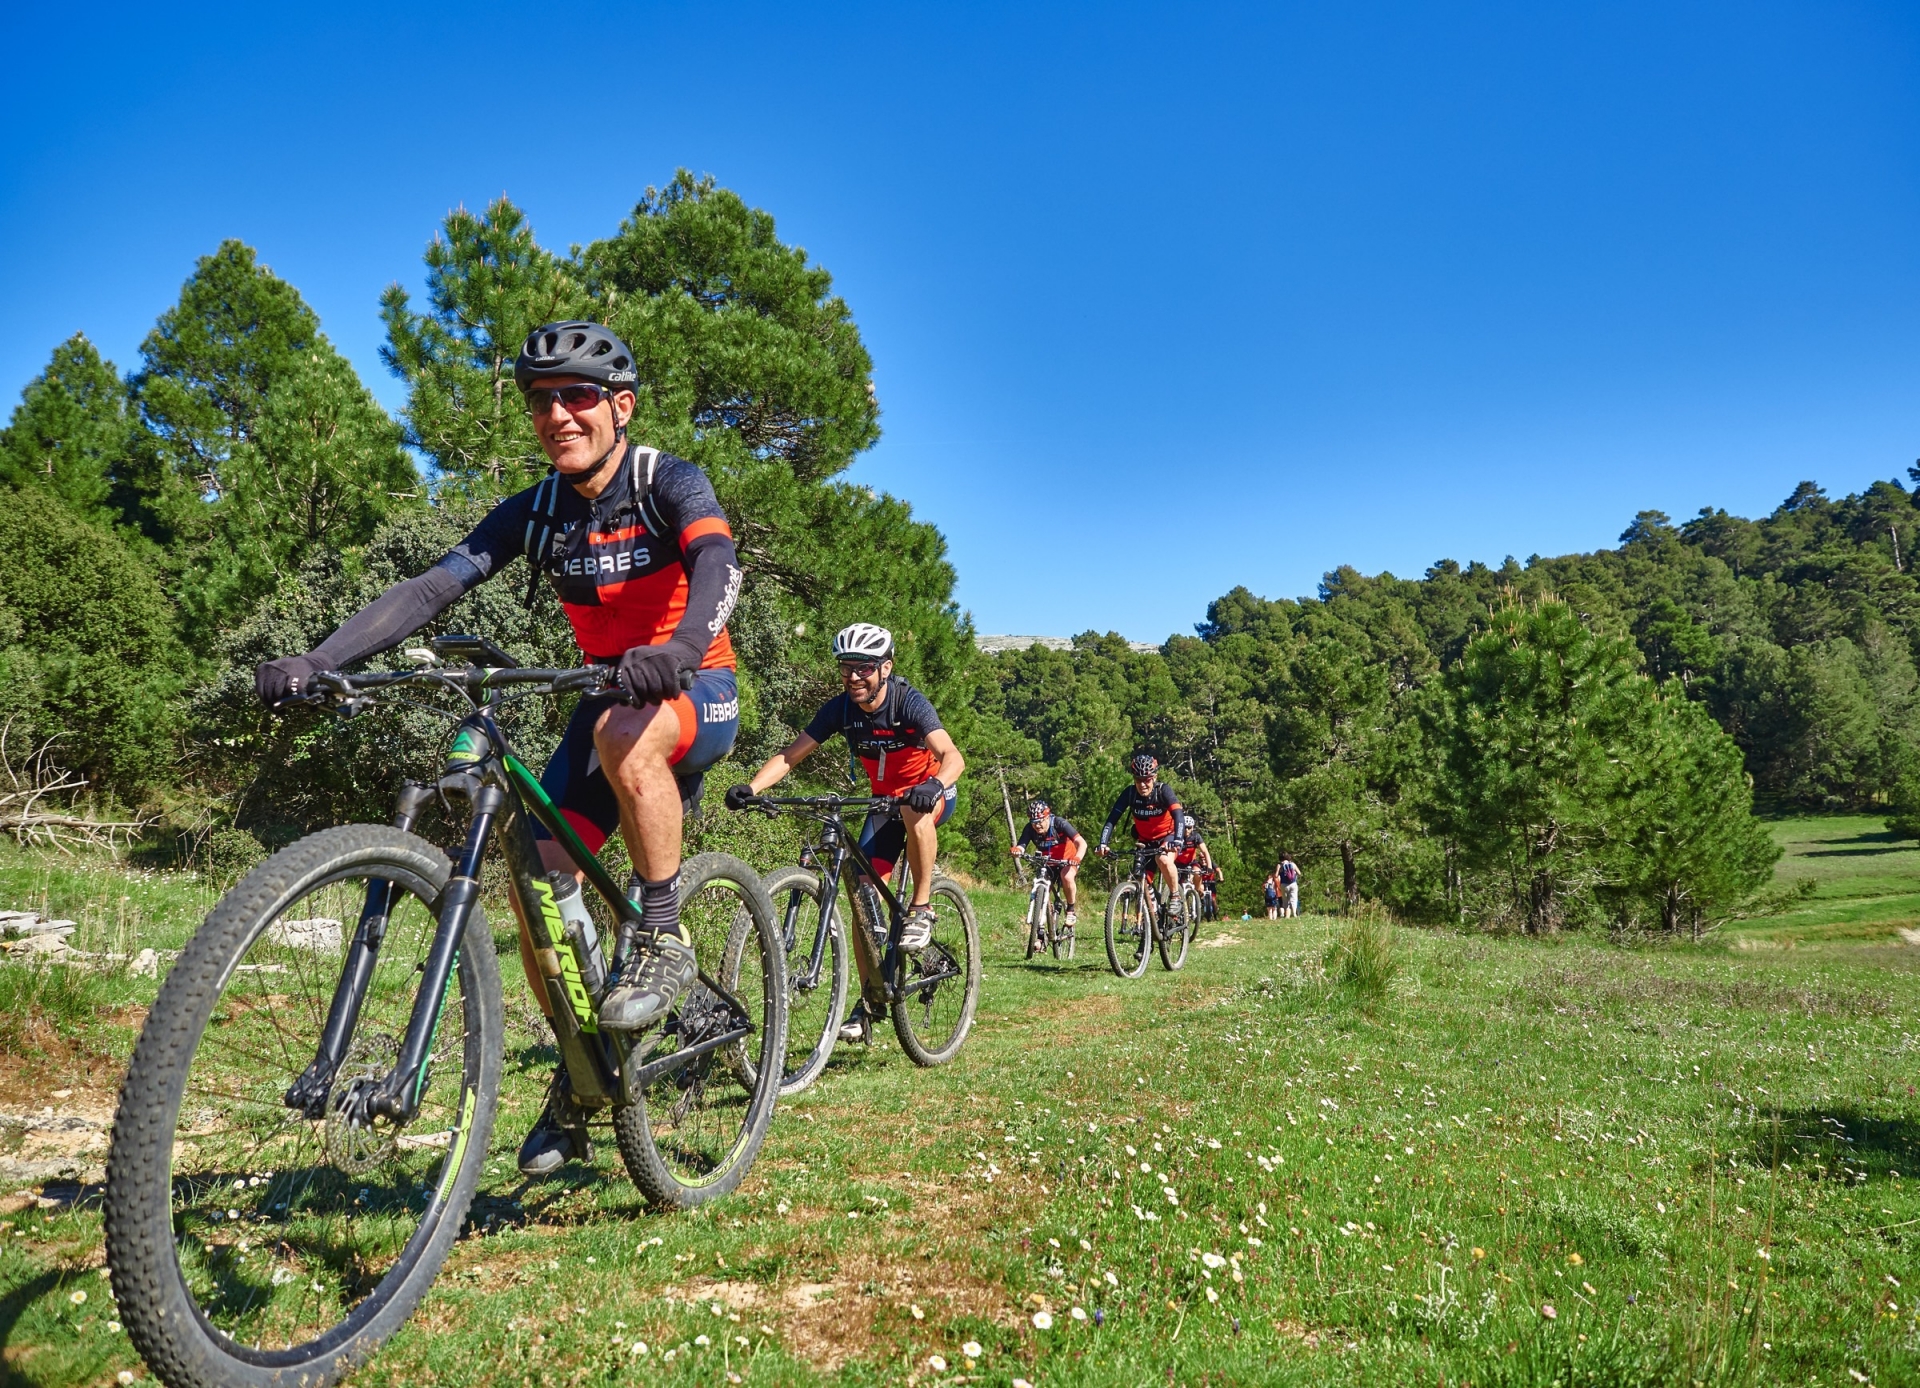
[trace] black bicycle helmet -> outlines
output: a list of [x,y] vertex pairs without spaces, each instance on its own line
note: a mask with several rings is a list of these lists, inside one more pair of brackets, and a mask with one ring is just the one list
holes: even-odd
[[1147,752],[1138,752],[1131,757],[1129,764],[1130,770],[1136,779],[1148,777],[1157,773],[1158,763],[1155,756]]
[[627,346],[605,326],[578,320],[545,324],[528,335],[514,365],[514,382],[524,393],[535,379],[558,376],[580,377],[610,387],[633,388],[637,378],[633,355]]

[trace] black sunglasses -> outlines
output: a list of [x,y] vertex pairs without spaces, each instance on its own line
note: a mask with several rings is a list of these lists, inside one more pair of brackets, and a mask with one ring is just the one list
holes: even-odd
[[858,663],[841,663],[840,668],[844,676],[870,677],[877,673],[884,662],[876,661]]
[[593,408],[612,393],[602,386],[594,383],[578,383],[552,388],[533,387],[523,393],[532,414],[537,417],[548,413],[556,400],[571,413],[579,414]]

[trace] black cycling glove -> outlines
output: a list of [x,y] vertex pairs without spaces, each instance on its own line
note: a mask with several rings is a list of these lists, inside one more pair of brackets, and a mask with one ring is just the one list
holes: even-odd
[[728,810],[738,812],[744,810],[754,795],[751,785],[747,783],[739,783],[729,788],[724,794],[724,805]]
[[904,795],[905,802],[909,807],[920,813],[930,813],[937,809],[944,797],[947,788],[936,778],[930,778],[909,789]]
[[308,654],[300,654],[262,663],[256,667],[256,694],[271,709],[288,700],[303,697],[312,693],[312,675],[327,668],[323,662]]
[[690,676],[696,671],[703,654],[676,638],[656,646],[640,646],[629,649],[618,662],[619,683],[629,702],[636,706],[666,702],[682,693],[682,673]]

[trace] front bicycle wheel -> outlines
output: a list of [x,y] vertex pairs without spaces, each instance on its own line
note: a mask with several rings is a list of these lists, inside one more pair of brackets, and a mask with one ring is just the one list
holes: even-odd
[[977,929],[972,905],[962,889],[949,878],[933,875],[930,901],[936,917],[929,945],[906,957],[899,995],[890,1008],[897,1038],[904,1052],[919,1066],[937,1066],[957,1056],[970,1030],[976,1011],[981,978],[981,965]]
[[[802,866],[783,868],[765,879],[766,890],[779,917],[785,956],[787,995],[787,1062],[779,1093],[787,1098],[806,1089],[827,1068],[846,1009],[849,978],[847,938],[837,917],[828,919],[820,875]],[[821,951],[817,966],[813,960],[816,947]]]
[[[501,1073],[503,1038],[500,986],[492,939],[479,906],[470,912],[418,1093],[418,1116],[403,1128],[363,1122],[354,1099],[392,1070],[412,1013],[450,865],[439,849],[395,827],[358,825],[325,830],[284,849],[251,871],[217,904],[167,977],[142,1030],[123,1083],[108,1163],[105,1217],[108,1263],[122,1321],[142,1358],[173,1388],[332,1383],[362,1361],[403,1324],[433,1282],[462,1224],[487,1150]],[[288,1091],[314,1061],[349,947],[363,927],[379,944],[343,1062],[302,1107],[289,1107]]]
[[1171,913],[1163,909],[1161,920],[1162,927],[1157,934],[1158,950],[1163,967],[1169,971],[1180,970],[1186,959],[1190,941],[1197,932],[1197,905],[1189,889],[1183,887],[1177,899],[1183,914],[1180,924],[1174,924],[1166,918]]
[[1030,959],[1047,948],[1048,929],[1046,884],[1044,877],[1036,873],[1034,885],[1030,891],[1025,950],[1025,958]]
[[[657,1209],[688,1210],[731,1192],[751,1167],[770,1123],[786,1066],[787,1009],[784,944],[772,904],[756,872],[732,855],[709,853],[687,860],[680,870],[681,921],[703,970],[658,1030],[644,1035],[626,1062],[630,1068],[691,1052],[683,1063],[671,1066],[613,1109],[613,1124],[620,1153],[636,1186]],[[737,1018],[716,984],[745,1008],[747,1035],[717,1048],[702,1047],[738,1028]]]
[[1140,881],[1129,878],[1116,885],[1107,904],[1105,920],[1105,942],[1110,965],[1116,974],[1124,978],[1138,978],[1146,971],[1149,952],[1149,927]]

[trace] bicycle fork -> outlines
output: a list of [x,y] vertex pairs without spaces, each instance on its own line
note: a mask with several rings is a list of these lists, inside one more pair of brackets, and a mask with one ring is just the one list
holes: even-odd
[[[472,798],[475,812],[455,870],[442,894],[435,938],[422,967],[422,979],[396,1065],[384,1079],[356,1081],[351,1093],[341,1096],[338,1105],[350,1122],[363,1127],[379,1116],[401,1126],[416,1116],[448,983],[457,964],[461,936],[479,891],[479,861],[504,796],[496,787],[482,787]],[[368,883],[360,918],[332,999],[317,1054],[285,1094],[283,1103],[309,1119],[324,1119],[333,1099],[333,1083],[346,1057],[378,959],[398,889],[390,880],[376,879]],[[433,788],[410,782],[403,784],[394,820],[395,828],[410,830]]]

